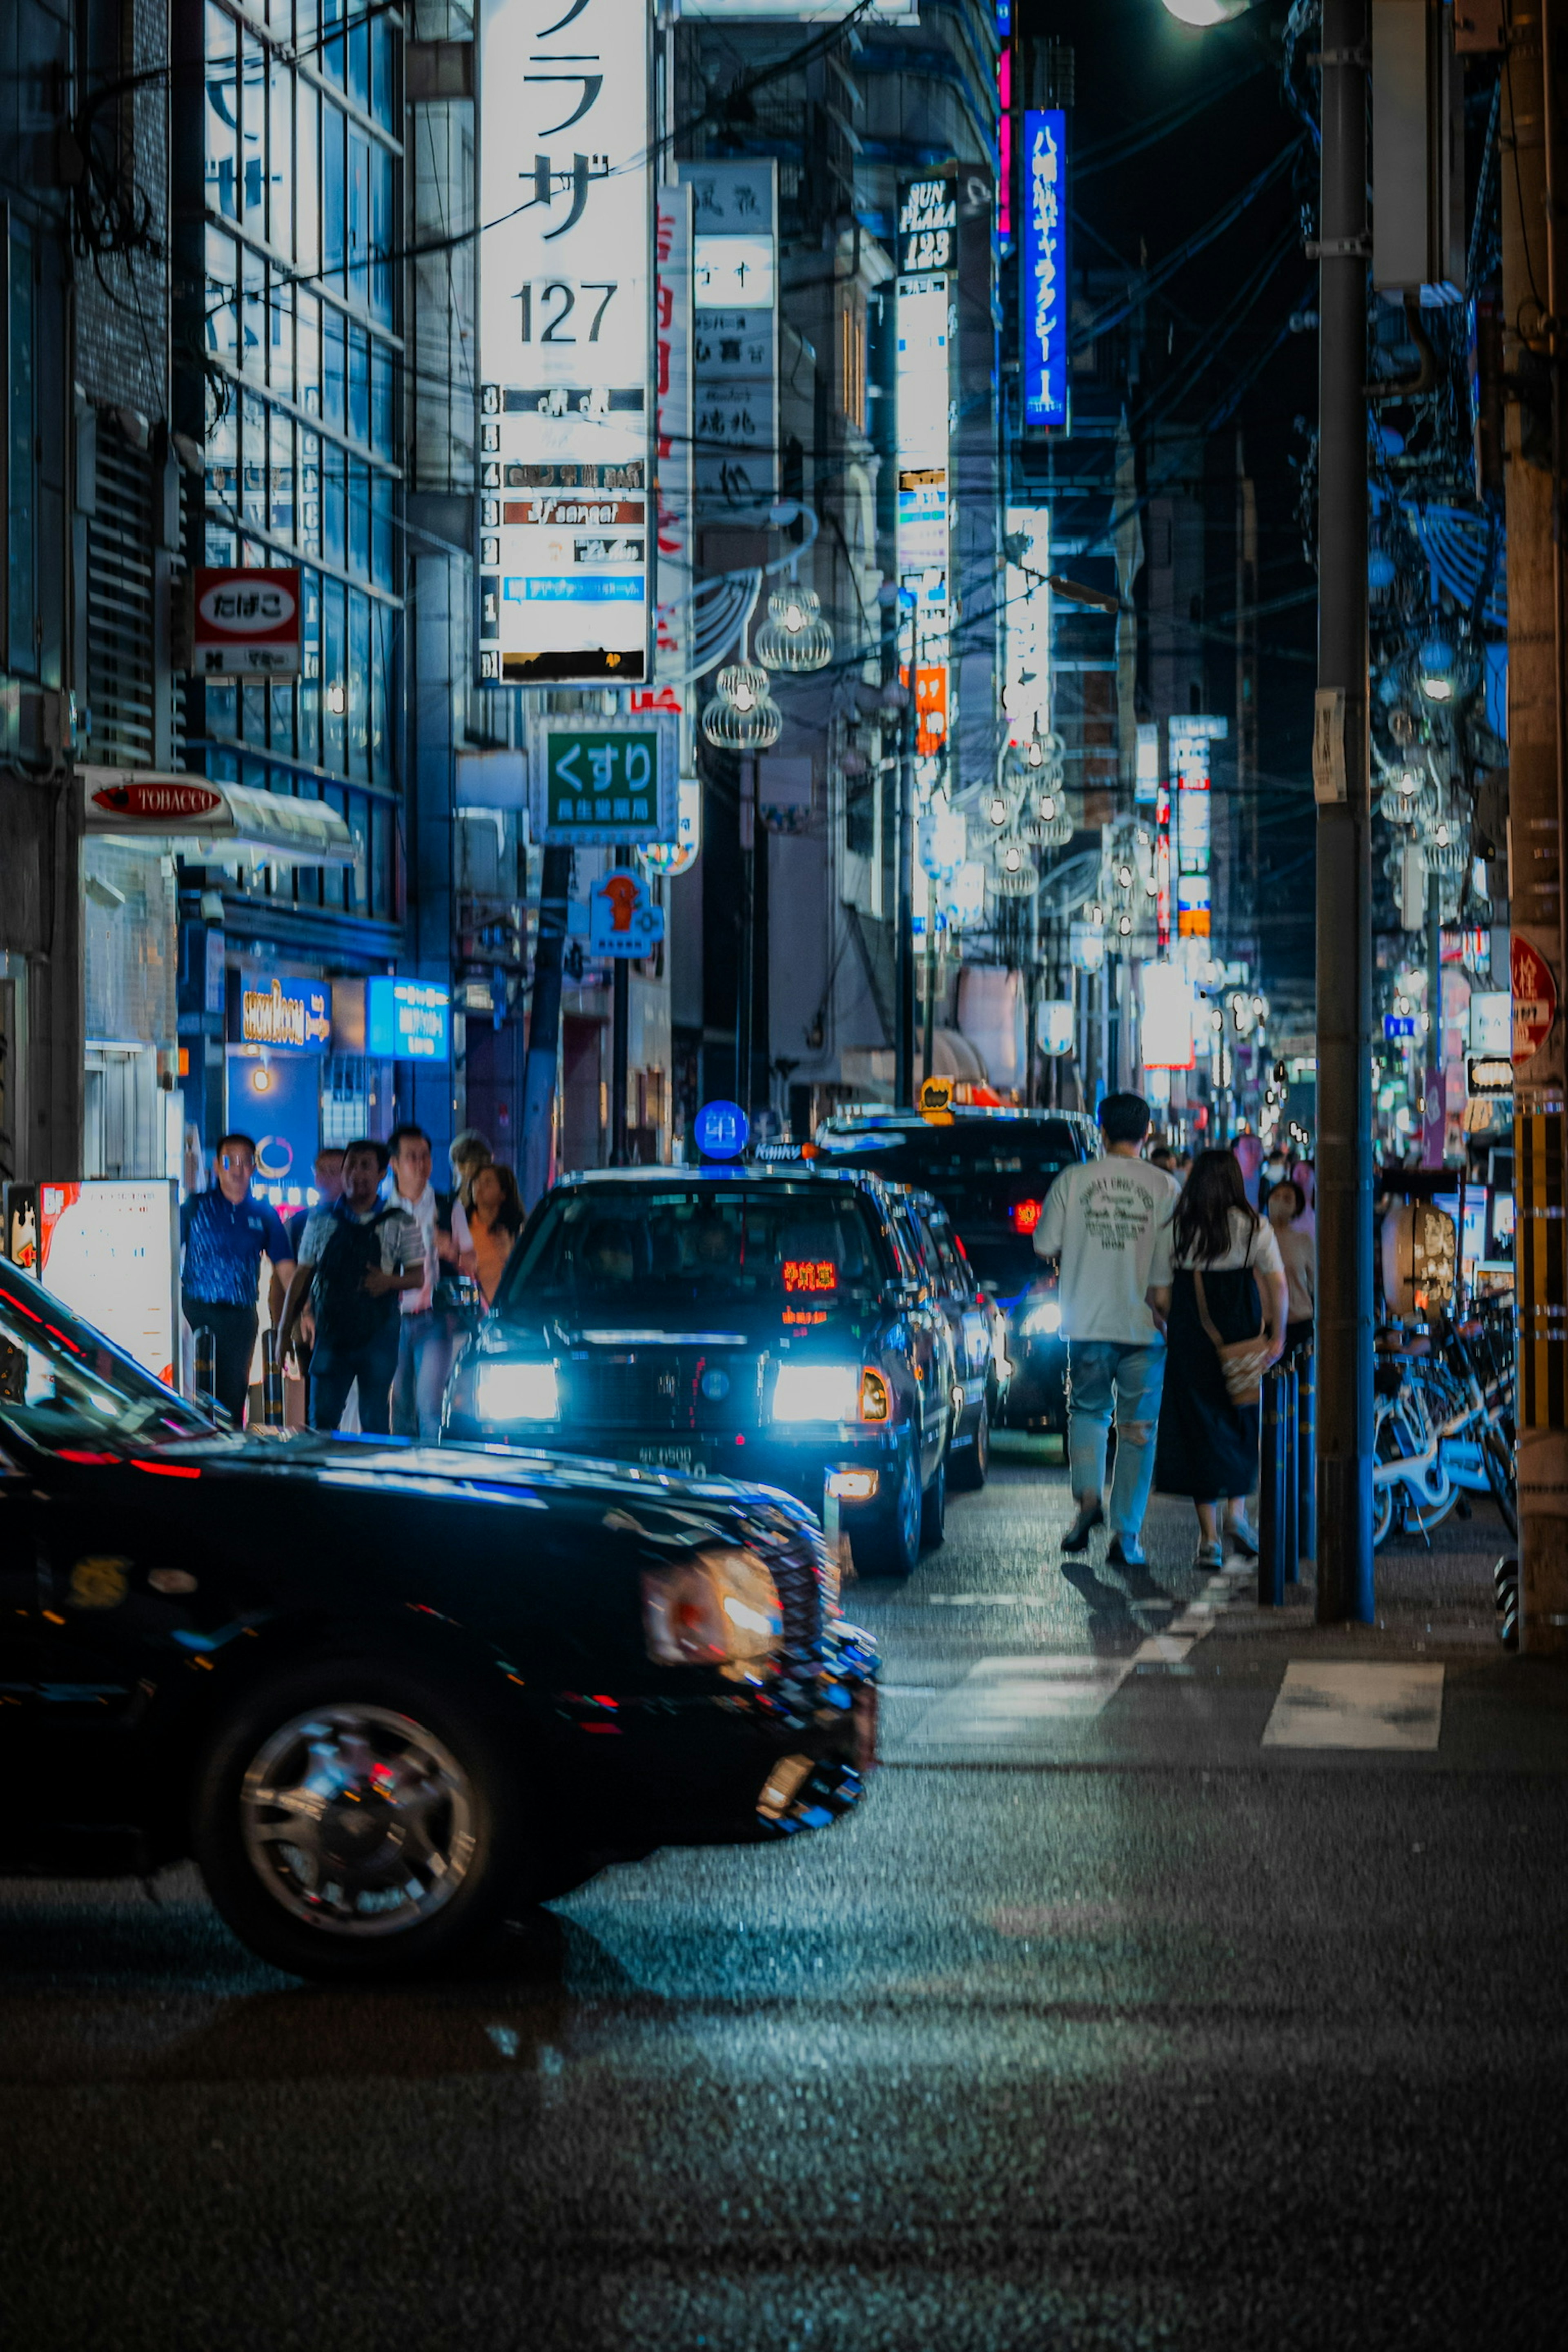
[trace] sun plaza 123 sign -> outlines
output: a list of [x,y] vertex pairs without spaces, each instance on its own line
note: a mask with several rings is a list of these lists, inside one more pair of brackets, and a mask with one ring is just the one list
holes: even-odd
[[518,685],[641,684],[647,678],[652,552],[649,378],[652,237],[649,114],[649,12],[645,0],[482,0],[479,30],[480,380],[479,667],[480,680]]
[[954,268],[956,265],[956,174],[946,174],[901,183],[899,194],[899,243],[897,268],[902,274]]
[[1068,421],[1068,299],[1065,110],[1058,109],[1028,110],[1024,115],[1023,178],[1020,228],[1022,306],[1021,338],[1025,427],[1065,429]]

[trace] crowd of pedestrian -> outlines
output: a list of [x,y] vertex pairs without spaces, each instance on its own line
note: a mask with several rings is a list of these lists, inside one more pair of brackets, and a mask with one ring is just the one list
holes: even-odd
[[[1064,1552],[1079,1555],[1109,1514],[1108,1562],[1129,1569],[1145,1564],[1142,1530],[1151,1490],[1187,1497],[1195,1506],[1198,1566],[1220,1568],[1228,1554],[1255,1559],[1258,1544],[1246,1513],[1258,1473],[1262,1376],[1288,1349],[1311,1336],[1315,1267],[1310,1171],[1267,1159],[1252,1138],[1246,1168],[1237,1149],[1206,1149],[1189,1158],[1150,1139],[1150,1108],[1137,1095],[1111,1094],[1100,1106],[1103,1156],[1061,1171],[1036,1230],[1037,1253],[1058,1260],[1061,1327],[1068,1345],[1068,1465],[1075,1513],[1063,1538]],[[1114,1415],[1117,1446],[1109,1497],[1105,1496],[1110,1433]]]
[[214,1397],[237,1426],[245,1418],[258,1326],[262,1262],[269,1265],[268,1309],[278,1360],[303,1387],[309,1426],[437,1442],[456,1339],[475,1307],[489,1309],[524,1215],[517,1179],[476,1129],[465,1129],[450,1146],[451,1188],[434,1186],[432,1141],[419,1126],[405,1122],[384,1142],[366,1137],[321,1150],[313,1164],[314,1203],[284,1219],[252,1190],[256,1154],[253,1139],[237,1132],[219,1140],[211,1189],[191,1192],[182,1207],[182,1302],[191,1331],[211,1335]]

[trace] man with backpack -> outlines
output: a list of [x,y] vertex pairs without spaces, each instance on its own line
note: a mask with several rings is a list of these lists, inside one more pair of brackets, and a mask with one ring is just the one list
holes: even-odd
[[279,1357],[288,1353],[308,1293],[315,1322],[315,1342],[310,1368],[310,1421],[317,1431],[338,1428],[351,1389],[358,1382],[361,1428],[369,1434],[389,1435],[391,1391],[398,1360],[400,1295],[419,1289],[425,1279],[423,1245],[416,1223],[401,1203],[381,1202],[377,1192],[388,1158],[384,1145],[363,1138],[343,1150],[342,1198],[311,1213],[300,1242],[299,1264],[286,1298],[279,1343]]

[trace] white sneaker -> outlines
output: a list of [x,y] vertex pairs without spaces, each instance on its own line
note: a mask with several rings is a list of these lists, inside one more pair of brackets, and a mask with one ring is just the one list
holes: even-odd
[[1194,1564],[1196,1568],[1218,1570],[1223,1565],[1223,1546],[1217,1539],[1211,1542],[1199,1542],[1195,1551]]

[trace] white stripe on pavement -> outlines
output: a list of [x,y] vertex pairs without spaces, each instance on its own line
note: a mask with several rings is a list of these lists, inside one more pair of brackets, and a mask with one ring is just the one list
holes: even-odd
[[1363,1749],[1436,1750],[1441,1732],[1443,1664],[1352,1663],[1332,1664],[1290,1662],[1262,1737],[1262,1744],[1273,1747]]

